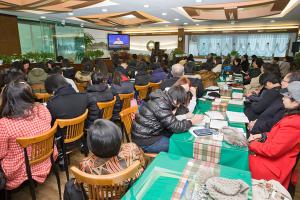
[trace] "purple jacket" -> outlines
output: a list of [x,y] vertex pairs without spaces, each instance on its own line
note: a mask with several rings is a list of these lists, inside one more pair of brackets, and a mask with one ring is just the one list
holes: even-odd
[[162,68],[157,68],[159,69],[155,69],[152,73],[151,82],[152,82],[156,83],[161,81],[165,79],[166,79],[167,75]]

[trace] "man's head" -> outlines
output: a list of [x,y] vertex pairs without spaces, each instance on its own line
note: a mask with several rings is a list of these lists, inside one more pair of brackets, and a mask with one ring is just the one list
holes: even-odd
[[183,66],[180,64],[175,64],[172,66],[172,70],[171,72],[173,76],[174,77],[180,77],[184,75],[184,66]]

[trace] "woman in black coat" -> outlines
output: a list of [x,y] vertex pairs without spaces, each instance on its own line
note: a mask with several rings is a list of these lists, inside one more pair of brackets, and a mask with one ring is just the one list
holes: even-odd
[[91,77],[91,85],[88,86],[86,91],[87,95],[88,107],[89,111],[88,118],[86,122],[86,127],[89,127],[94,121],[94,120],[102,118],[102,114],[103,114],[102,110],[98,109],[97,102],[104,102],[111,101],[114,97],[106,82],[106,78],[105,77],[102,73],[98,72],[94,72]]
[[150,94],[150,100],[141,106],[140,111],[137,115],[133,123],[132,132],[132,137],[133,141],[141,147],[145,152],[158,153],[162,151],[167,152],[169,147],[169,137],[174,133],[179,133],[187,131],[194,124],[199,123],[202,119],[202,115],[196,115],[190,120],[184,120],[180,121],[175,117],[175,113],[178,107],[186,102],[187,94],[185,90],[182,86],[178,85],[179,86],[172,86],[168,91],[164,91],[158,90],[155,92]]

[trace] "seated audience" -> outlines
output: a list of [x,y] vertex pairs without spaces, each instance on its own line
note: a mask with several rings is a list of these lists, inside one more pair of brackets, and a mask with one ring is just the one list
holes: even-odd
[[215,67],[212,69],[212,72],[217,73],[221,73],[222,69],[222,58],[220,56],[216,56],[218,57],[215,57],[214,62]]
[[22,65],[22,69],[21,70],[26,74],[28,74],[30,70],[30,61],[28,60],[23,60]]
[[[173,77],[169,79],[165,79],[162,83],[161,85],[161,89],[164,90],[168,87],[169,87],[173,86],[176,81],[181,77],[184,76],[184,68],[183,66],[179,64],[176,64],[172,66],[172,70],[171,73]],[[189,78],[190,82],[191,80],[191,85],[196,88],[197,88],[197,97],[199,98],[204,95],[204,90],[202,82],[202,80],[198,78]]]
[[242,72],[243,74],[247,74],[249,70],[249,66],[250,66],[248,59],[248,55],[246,54],[242,56],[241,59],[241,64]]
[[59,63],[63,63],[64,57],[62,56],[57,56],[56,58],[56,62]]
[[[263,64],[263,60],[260,58],[258,58],[253,61],[253,63],[252,67],[249,71],[249,75],[244,77],[244,82],[246,91],[251,91],[256,89],[260,87],[259,80],[259,76],[260,76],[262,72],[261,73],[261,68]],[[248,84],[250,85],[247,85]]]
[[145,167],[145,163],[144,154],[142,150],[134,143],[122,143],[122,133],[120,129],[117,125],[110,121],[103,119],[97,119],[91,126],[87,131],[87,141],[88,147],[92,153],[89,157],[83,160],[80,165],[81,170],[85,172],[90,174],[101,175],[106,175],[116,173],[126,169],[135,161],[140,161],[141,165],[139,170],[136,175],[136,179],[140,176],[143,171],[143,167]]
[[75,73],[74,67],[72,67],[68,59],[63,59],[61,63],[61,68],[63,71],[64,77],[71,79],[74,79]]
[[164,80],[165,78],[166,80],[167,75],[161,66],[160,63],[156,62],[157,63],[153,63],[152,66],[153,70],[151,80],[151,82],[156,83],[157,83]]
[[56,119],[69,119],[77,117],[81,115],[86,111],[87,105],[87,98],[86,94],[77,93],[73,88],[65,79],[61,74],[49,75],[45,82],[45,88],[48,93],[53,95],[47,103],[47,107],[51,113],[52,119],[52,125]]
[[98,109],[97,102],[105,102],[113,100],[114,97],[112,93],[107,84],[107,81],[103,74],[99,72],[94,72],[91,77],[91,84],[88,86],[86,91],[87,95],[87,101],[88,101],[87,105],[89,110],[88,117],[86,124],[87,128],[88,127],[97,119],[103,118],[102,117],[102,111]]
[[76,92],[80,92],[79,91],[74,81],[71,79],[64,77],[63,72],[63,71],[60,67],[56,66],[58,67],[54,67],[51,72],[53,74],[58,74],[62,75],[65,79],[73,88]]
[[92,67],[91,62],[88,60],[83,60],[82,63],[83,67],[81,71],[77,71],[75,75],[75,78],[77,82],[81,83],[85,82],[89,82],[91,81]]
[[13,69],[10,69],[4,77],[4,84],[6,85],[16,80],[24,81],[25,83],[26,79],[26,75],[21,71],[15,68],[11,68]]
[[50,72],[50,75],[52,70],[55,66],[55,64],[53,60],[49,60],[46,62],[45,71],[45,72],[49,74]]
[[192,74],[196,71],[195,62],[193,55],[194,54],[190,54],[187,58],[187,61],[185,65],[184,66],[185,74]]
[[280,72],[282,76],[283,77],[287,75],[290,71],[291,68],[289,60],[291,59],[289,58],[291,57],[288,56],[284,57],[284,58],[282,62],[279,62],[279,66]]
[[300,81],[294,81],[289,84],[286,90],[283,94],[283,103],[286,110],[285,116],[275,125],[273,127],[270,132],[254,135],[250,135],[249,139],[249,150],[252,152],[249,157],[249,163],[251,174],[253,179],[277,180],[287,189],[291,180],[292,172],[299,154],[300,128],[300,96],[299,91],[300,85]]
[[250,104],[246,104],[245,111],[245,113],[249,120],[252,121],[258,118],[270,105],[270,103],[276,101],[277,98],[281,99],[280,91],[281,87],[280,83],[282,79],[275,74],[271,73],[267,73],[263,75],[262,80],[262,84],[264,85],[264,89],[261,93],[259,97],[250,102]]
[[139,85],[143,86],[147,85],[150,81],[151,80],[151,76],[146,70],[140,62],[137,67],[137,73],[135,75],[135,85]]
[[128,71],[127,67],[128,69],[128,64],[123,60],[124,61],[119,61],[118,67],[114,69],[116,70],[115,71],[119,72],[125,76],[128,77],[129,75]]
[[168,91],[164,91],[158,90],[150,94],[150,100],[141,106],[139,113],[136,116],[132,126],[132,140],[140,146],[145,152],[158,153],[162,151],[168,152],[169,146],[169,137],[174,133],[179,133],[187,131],[191,126],[200,122],[203,117],[199,115],[195,115],[191,120],[184,120],[180,121],[176,118],[175,114],[178,107],[186,102],[187,97],[187,93],[182,86],[172,86]]
[[233,61],[233,69],[232,67],[233,73],[240,74],[242,70],[241,61],[241,59],[239,58],[235,58]]
[[[11,190],[20,186],[24,181],[28,180],[26,171],[24,153],[23,148],[16,142],[16,138],[20,138],[36,136],[42,134],[51,128],[51,116],[47,108],[41,104],[35,103],[33,95],[30,86],[26,83],[18,80],[14,80],[5,87],[1,95],[2,97],[2,104],[0,108],[1,117],[0,122],[0,161],[1,167],[5,175],[6,183],[6,189]],[[50,172],[52,166],[49,158],[31,168],[32,178],[39,183],[43,183]],[[57,156],[57,152],[55,149],[54,156],[55,158]]]
[[128,80],[123,81],[122,79],[122,75],[120,72],[116,71],[115,70],[112,83],[110,88],[114,96],[116,96],[116,102],[114,108],[113,115],[113,119],[118,119],[119,117],[119,112],[121,111],[122,107],[122,103],[119,98],[118,94],[125,94],[134,93],[134,87],[132,83]]
[[48,75],[44,70],[42,66],[38,66],[40,67],[36,67],[29,71],[27,78],[27,82],[31,85],[36,84],[44,84],[45,81]]
[[138,58],[136,54],[132,54],[131,58],[132,57],[128,64],[128,69],[130,77],[134,78],[135,74],[135,72],[137,69],[138,62],[137,58]]

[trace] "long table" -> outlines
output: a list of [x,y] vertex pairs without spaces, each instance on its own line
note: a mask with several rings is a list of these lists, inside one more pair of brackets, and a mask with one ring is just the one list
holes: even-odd
[[[180,156],[166,153],[162,152],[156,157],[141,176],[136,182],[122,198],[124,200],[166,200],[171,199],[181,179],[181,177],[187,165],[192,159]],[[244,181],[252,188],[251,177],[250,172],[229,167],[220,165],[219,164],[220,176],[221,177],[233,179],[240,179]],[[249,199],[251,199],[252,190],[250,188],[249,195]]]
[[[223,141],[221,150],[219,164],[244,170],[249,170],[248,155],[248,147],[237,147],[227,143],[227,142]],[[194,146],[195,138],[190,132],[184,132],[186,133],[173,134],[170,139],[169,149],[169,153],[170,153],[190,158],[194,158]],[[197,104],[194,111],[195,114],[202,114],[207,111],[211,110],[212,104],[211,100],[198,100]],[[235,112],[243,112],[244,108],[242,105],[233,105],[229,104],[227,110]],[[243,128],[246,132],[246,125],[243,123],[229,123],[229,127],[230,126],[238,128]]]

